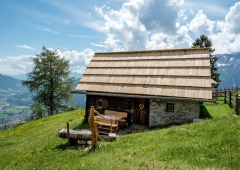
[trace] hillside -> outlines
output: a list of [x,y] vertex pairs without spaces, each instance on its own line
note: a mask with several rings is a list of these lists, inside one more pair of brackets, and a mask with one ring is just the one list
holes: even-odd
[[0,169],[88,169],[119,169],[117,170],[126,169],[240,169],[240,125],[240,118],[233,115],[233,109],[230,109],[227,104],[217,103],[205,103],[204,110],[210,113],[213,118],[202,122],[182,125],[159,129],[150,129],[144,132],[125,135],[118,137],[117,141],[109,143],[102,142],[101,147],[94,152],[89,153],[85,151],[84,146],[77,149],[66,149],[67,145],[67,141],[56,136],[59,130],[66,127],[66,122],[69,121],[72,129],[77,128],[86,128],[86,125],[81,124],[85,110],[76,110],[48,117],[17,126],[11,129],[4,131],[0,131],[0,146],[1,150],[0,155]]

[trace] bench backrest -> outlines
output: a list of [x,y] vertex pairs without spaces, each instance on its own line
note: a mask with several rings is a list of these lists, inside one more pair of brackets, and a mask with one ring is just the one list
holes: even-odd
[[111,124],[118,124],[117,120],[115,119],[111,119],[105,118],[98,116],[93,117],[95,118],[95,121],[98,121],[104,123],[109,124],[113,123]]
[[123,118],[127,118],[127,113],[125,112],[120,112],[108,110],[106,110],[105,109],[104,114],[109,115],[121,116]]

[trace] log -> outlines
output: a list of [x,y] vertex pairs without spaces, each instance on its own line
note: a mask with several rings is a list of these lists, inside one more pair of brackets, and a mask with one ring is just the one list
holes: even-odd
[[[92,135],[91,131],[87,130],[82,130],[78,131],[69,129],[69,135],[70,139],[80,140],[91,141],[92,139]],[[109,141],[116,141],[116,137],[117,137],[115,133],[103,133],[101,134],[102,133],[98,134],[98,141],[102,140]],[[67,129],[63,129],[58,132],[58,136],[61,138],[67,138]]]

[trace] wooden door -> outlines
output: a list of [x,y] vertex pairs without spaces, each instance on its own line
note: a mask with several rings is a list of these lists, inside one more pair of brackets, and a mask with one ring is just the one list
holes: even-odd
[[149,100],[147,99],[137,99],[136,106],[135,105],[136,109],[135,109],[136,111],[136,123],[142,125],[149,125]]

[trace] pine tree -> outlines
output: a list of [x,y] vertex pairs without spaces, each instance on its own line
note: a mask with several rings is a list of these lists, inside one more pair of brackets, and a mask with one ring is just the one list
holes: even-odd
[[218,73],[218,69],[217,64],[218,57],[217,56],[213,56],[212,53],[216,50],[212,48],[212,44],[213,46],[211,39],[210,39],[205,35],[201,35],[200,37],[195,40],[195,42],[193,42],[191,47],[194,48],[202,48],[207,47],[209,48],[210,58],[211,73],[211,77],[214,81],[218,82],[218,84],[214,84],[213,87],[216,88],[218,87],[220,82],[221,82],[220,77],[220,73]]
[[56,50],[54,51],[47,49],[44,46],[41,53],[32,58],[34,65],[32,72],[27,74],[27,80],[23,81],[22,80],[22,84],[28,87],[30,91],[35,93],[33,100],[37,102],[43,103],[49,110],[48,115],[52,115],[54,111],[57,111],[60,106],[61,106],[63,102],[67,102],[71,99],[72,95],[70,92],[74,79],[73,77],[69,78],[70,73],[69,68],[69,62],[58,55]]

